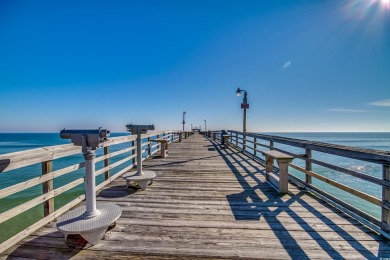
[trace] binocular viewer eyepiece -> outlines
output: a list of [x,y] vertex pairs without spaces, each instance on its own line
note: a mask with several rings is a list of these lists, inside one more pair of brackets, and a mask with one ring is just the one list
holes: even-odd
[[126,127],[128,131],[133,133],[134,134],[139,134],[137,133],[144,134],[149,130],[155,130],[155,128],[153,124],[151,125],[137,125],[129,124],[131,125],[126,125]]
[[110,136],[110,131],[106,129],[102,129],[100,128],[97,130],[71,130],[63,129],[60,133],[60,137],[63,139],[71,139],[72,143],[77,146],[83,146],[83,148],[89,147],[93,149],[94,150],[99,147],[101,147],[103,142],[107,141],[109,136]]

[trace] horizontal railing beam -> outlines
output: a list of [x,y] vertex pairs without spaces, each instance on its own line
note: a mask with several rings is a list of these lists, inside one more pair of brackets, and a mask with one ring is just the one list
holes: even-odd
[[[319,142],[298,139],[283,137],[268,135],[253,133],[247,133],[246,136],[254,137],[265,140],[276,142],[281,144],[285,144],[306,149],[327,153],[344,157],[370,162],[382,164],[390,164],[390,152],[370,149],[339,145]],[[237,133],[242,135],[242,132],[229,130],[228,132]]]
[[303,168],[293,164],[289,164],[289,166],[301,172],[311,176],[317,179],[329,184],[333,186],[349,193],[374,204],[378,206],[381,206],[381,201],[380,199],[366,193],[360,191],[348,186],[332,180],[316,173],[312,171],[307,170]]

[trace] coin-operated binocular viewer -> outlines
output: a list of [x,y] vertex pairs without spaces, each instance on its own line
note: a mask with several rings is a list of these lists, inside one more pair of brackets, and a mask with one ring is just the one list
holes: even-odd
[[85,161],[85,187],[86,205],[77,208],[68,212],[59,218],[57,222],[57,227],[65,236],[65,241],[69,234],[79,234],[87,241],[93,245],[97,244],[103,237],[108,227],[110,226],[120,217],[122,210],[118,205],[111,203],[96,203],[95,167],[95,161],[94,163],[96,149],[103,146],[104,142],[107,142],[111,131],[99,128],[98,130],[67,130],[65,129],[60,132],[60,137],[63,139],[70,139],[74,145],[81,146]]
[[146,189],[148,184],[156,177],[156,173],[152,171],[142,171],[142,141],[141,134],[146,134],[148,130],[155,130],[154,125],[135,125],[131,124],[126,126],[128,131],[132,133],[133,135],[137,135],[136,141],[137,145],[137,171],[129,172],[124,174],[123,177],[126,181],[126,189],[131,181],[136,182],[141,189],[144,190]]

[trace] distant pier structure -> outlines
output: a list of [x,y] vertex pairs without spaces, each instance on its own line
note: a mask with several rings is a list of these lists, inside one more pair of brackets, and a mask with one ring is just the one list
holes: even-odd
[[192,132],[200,133],[201,132],[201,128],[195,127],[194,127],[190,130],[192,130]]

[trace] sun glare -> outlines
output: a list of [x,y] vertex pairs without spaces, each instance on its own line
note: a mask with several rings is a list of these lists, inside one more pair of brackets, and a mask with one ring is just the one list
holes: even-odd
[[390,9],[390,0],[381,0],[381,3],[384,8],[389,9]]

